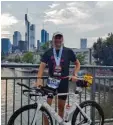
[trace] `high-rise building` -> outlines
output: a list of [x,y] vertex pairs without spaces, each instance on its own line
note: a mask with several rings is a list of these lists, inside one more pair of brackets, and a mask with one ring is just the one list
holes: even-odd
[[87,39],[85,38],[81,38],[80,41],[80,48],[83,49],[87,48]]
[[47,42],[47,31],[45,29],[45,42]]
[[15,31],[13,37],[13,44],[14,46],[18,46],[18,43],[21,39],[21,33],[19,31]]
[[2,38],[1,41],[1,49],[2,51],[1,52],[5,54],[11,53],[12,49],[12,45],[11,44],[10,39],[6,38]]
[[25,24],[26,28],[25,37],[25,41],[27,41],[27,51],[34,51],[35,45],[35,25],[33,24],[31,25],[28,19],[27,14],[25,14]]
[[49,33],[47,33],[47,41],[49,41]]
[[40,50],[40,40],[37,40],[37,50]]
[[44,29],[42,29],[41,32],[41,43],[45,43],[45,42],[49,41],[49,33]]
[[44,43],[45,41],[45,36],[46,32],[43,28],[41,31],[41,43]]
[[16,46],[12,45],[12,53],[13,53],[17,50],[19,50],[18,46]]
[[27,42],[25,41],[20,40],[19,43],[18,47],[21,52],[26,51],[27,51]]
[[35,46],[35,25],[33,23],[30,27],[30,49],[31,51],[34,50]]
[[27,14],[25,14],[25,25],[26,29],[25,36],[25,41],[27,41],[27,51],[31,50],[30,49],[30,22],[28,20]]

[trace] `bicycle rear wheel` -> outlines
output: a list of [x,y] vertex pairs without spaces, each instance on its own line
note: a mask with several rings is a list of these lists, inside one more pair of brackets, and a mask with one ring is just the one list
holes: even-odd
[[[87,101],[86,101],[80,104],[80,106],[82,109],[92,121],[93,122],[89,125],[104,125],[104,114],[102,109],[99,104],[98,104],[94,101],[89,101],[91,100]],[[82,115],[79,109],[80,108],[77,108],[74,113],[72,119],[72,125],[87,125],[88,123],[87,119]]]
[[[34,104],[28,105],[27,105],[21,108],[14,112],[14,113],[10,118],[7,125],[32,125],[33,123],[34,118],[36,113],[37,105],[37,103]],[[53,122],[51,116],[47,110],[43,107],[42,106],[37,116],[37,121],[36,119],[35,125],[43,125],[43,117],[46,117],[48,120],[48,125],[53,125]]]

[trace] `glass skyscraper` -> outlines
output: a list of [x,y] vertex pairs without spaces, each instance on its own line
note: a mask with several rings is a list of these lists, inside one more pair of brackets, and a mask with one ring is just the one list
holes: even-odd
[[81,38],[80,41],[80,48],[84,49],[87,48],[87,39],[85,38]]
[[6,38],[2,38],[1,41],[1,49],[2,51],[1,52],[5,54],[7,54],[11,52],[12,50],[12,46],[10,40],[11,39]]
[[42,29],[41,32],[41,43],[44,43],[49,41],[49,34],[46,30]]
[[19,31],[15,31],[13,37],[13,44],[14,46],[18,46],[18,43],[21,39],[21,33]]
[[43,28],[41,31],[41,43],[44,43],[45,41],[46,36],[45,38],[45,36],[46,32]]
[[49,33],[47,33],[47,41],[49,41]]

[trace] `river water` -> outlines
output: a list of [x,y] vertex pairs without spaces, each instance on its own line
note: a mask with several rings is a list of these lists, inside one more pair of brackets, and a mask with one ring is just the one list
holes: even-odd
[[[22,105],[24,105],[28,104],[28,100],[29,101],[27,97],[23,95],[22,95],[21,94],[21,86],[20,88],[17,84],[17,82],[21,82],[21,80],[19,79],[17,80],[15,80],[15,98],[14,96],[13,92],[14,88],[14,80],[8,80],[7,83],[8,83],[7,86],[7,122],[9,118],[13,112],[13,107],[14,105],[14,110],[16,110],[21,107],[21,96],[22,96],[22,100]],[[6,80],[2,80],[1,85],[1,115],[2,125],[4,125],[6,121],[5,118],[6,101]],[[6,77],[10,77],[14,76],[12,77],[26,76],[37,75],[35,74],[25,73],[23,72],[10,69],[3,68],[1,71],[1,75]],[[86,91],[83,91],[83,93],[81,97],[82,102],[83,101],[86,100],[90,100],[90,96],[91,96],[90,90]],[[70,91],[73,91],[75,89],[75,85],[74,84],[70,84]],[[78,96],[76,96],[76,100],[79,104],[80,100],[80,97]],[[28,80],[24,80],[22,81],[24,84],[28,84]],[[34,81],[32,80],[30,83],[31,87],[32,86]],[[73,101],[73,97],[70,97],[70,102]],[[103,94],[99,96],[101,97],[99,98],[103,98]],[[96,96],[96,100],[98,100],[98,96]],[[54,106],[54,101],[53,103],[53,108]],[[31,100],[30,103],[33,103]],[[14,102],[14,97],[15,99],[15,100]],[[15,103],[15,105],[12,104]]]

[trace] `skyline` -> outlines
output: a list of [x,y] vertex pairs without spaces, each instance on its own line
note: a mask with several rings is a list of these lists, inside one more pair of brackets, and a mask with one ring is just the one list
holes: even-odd
[[[1,29],[2,35],[0,36],[5,36],[2,34],[9,34],[10,36],[11,41],[13,42],[11,37],[13,36],[14,31],[19,31],[22,35],[22,40],[24,40],[25,28],[24,17],[28,7],[28,16],[31,23],[36,25],[36,39],[35,43],[38,39],[41,39],[41,30],[43,27],[43,23],[44,21],[44,26],[46,30],[50,33],[50,40],[51,38],[53,33],[57,31],[59,31],[63,33],[64,34],[65,46],[77,48],[81,47],[80,46],[80,39],[83,38],[87,38],[88,42],[87,43],[90,48],[94,41],[95,42],[98,37],[103,37],[107,36],[108,33],[113,31],[113,18],[110,14],[113,10],[113,2],[109,1],[99,2],[100,1],[86,2],[76,2],[78,1],[70,2],[64,2],[56,1],[58,2],[53,2],[45,1],[47,2],[42,1],[42,2],[37,1],[33,2],[13,2],[9,2],[2,1],[1,4],[1,14],[2,12],[1,19]],[[20,9],[20,5],[21,7],[21,12]]]

